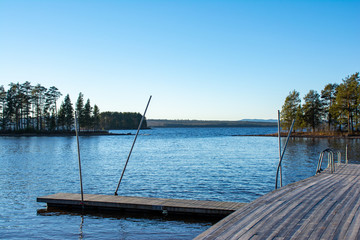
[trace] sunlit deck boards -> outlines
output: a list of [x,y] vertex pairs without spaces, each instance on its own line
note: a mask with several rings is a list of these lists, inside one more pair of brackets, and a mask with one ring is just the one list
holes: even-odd
[[360,165],[348,164],[337,167],[336,172],[332,174],[325,172],[296,183],[288,185],[284,187],[265,195],[243,207],[214,225],[195,239],[306,239],[360,239]]
[[[84,194],[84,204],[86,209],[92,209],[134,212],[147,212],[172,214],[205,216],[219,217],[223,217],[228,215],[245,205],[245,203],[208,201],[174,199],[154,198],[138,197],[132,197],[105,195]],[[81,208],[81,194],[63,193],[58,193],[51,195],[37,198],[37,202],[45,202],[49,206],[76,208]]]

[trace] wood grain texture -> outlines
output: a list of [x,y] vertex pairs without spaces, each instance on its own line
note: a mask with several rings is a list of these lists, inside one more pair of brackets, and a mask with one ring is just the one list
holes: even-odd
[[[192,200],[176,199],[154,198],[140,197],[118,196],[106,195],[84,194],[84,204],[85,208],[109,209],[116,210],[132,211],[153,212],[160,212],[166,210],[168,214],[183,214],[190,215],[194,214],[208,216],[216,216],[223,217],[228,215],[246,205],[245,203],[229,202],[208,201]],[[36,198],[38,202],[45,202],[48,206],[67,207],[81,207],[81,194],[65,193],[58,193],[51,195]]]
[[343,164],[336,167],[336,172],[332,174],[328,171],[325,171],[320,174],[286,186],[269,193],[246,205],[222,220],[194,239],[198,240],[203,239],[360,239],[360,165],[352,164]]

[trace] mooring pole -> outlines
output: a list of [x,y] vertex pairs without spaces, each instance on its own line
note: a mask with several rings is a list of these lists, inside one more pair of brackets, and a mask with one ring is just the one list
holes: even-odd
[[84,209],[83,201],[84,203],[83,192],[82,175],[81,166],[80,149],[79,140],[78,130],[77,117],[77,113],[75,110],[75,128],[77,143],[78,156],[79,172],[80,179],[81,195],[81,204]]
[[123,177],[129,160],[134,146],[139,132],[141,128],[146,113],[152,97],[151,95],[149,99],[143,115],[139,124],[134,140],[128,156],[123,170],[119,181],[115,192],[114,194],[115,196],[119,195],[117,193],[121,182]]
[[[275,188],[276,189],[277,189],[278,181],[278,176],[282,162],[283,156],[284,156],[287,145],[292,131],[294,123],[295,123],[295,118],[292,122],[292,124],[287,137],[284,148],[280,157],[279,162],[277,169],[276,175]],[[282,187],[282,183],[281,182],[280,187]]]
[[280,186],[282,186],[282,172],[281,157],[282,153],[281,146],[281,133],[280,116],[280,110],[278,110],[278,137],[279,153],[279,157],[280,167],[279,171],[280,175]]

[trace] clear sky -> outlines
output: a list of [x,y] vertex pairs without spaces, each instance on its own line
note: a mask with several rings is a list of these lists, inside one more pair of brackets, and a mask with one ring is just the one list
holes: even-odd
[[149,96],[153,96],[147,115],[149,119],[239,120],[246,118],[275,119],[289,92],[294,89],[300,92],[302,97],[311,89],[319,91],[328,83],[339,83],[347,76],[360,71],[360,1],[283,1],[169,0],[165,1],[77,0],[0,0],[0,84],[7,88],[9,83],[30,81],[33,85],[40,84],[46,87],[55,86],[65,95],[69,94],[74,104],[80,92],[102,111],[118,111],[143,112]]

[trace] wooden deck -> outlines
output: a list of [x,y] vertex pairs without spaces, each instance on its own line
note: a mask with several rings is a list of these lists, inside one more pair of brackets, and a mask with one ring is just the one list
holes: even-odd
[[[174,199],[154,198],[117,196],[109,195],[104,195],[84,194],[84,205],[85,209],[91,209],[127,212],[142,212],[140,213],[148,212],[157,214],[176,215],[195,215],[205,217],[211,217],[222,218],[232,213],[245,205],[244,203],[228,202],[206,201],[192,200]],[[81,200],[81,194],[63,193],[58,193],[51,195],[37,198],[37,202],[45,202],[50,207],[54,207],[78,209],[82,209]]]
[[345,165],[337,166],[335,173],[324,172],[299,182],[291,184],[267,194],[248,204],[222,220],[194,239],[198,240],[203,239],[327,239],[360,239],[360,165],[351,164]]

